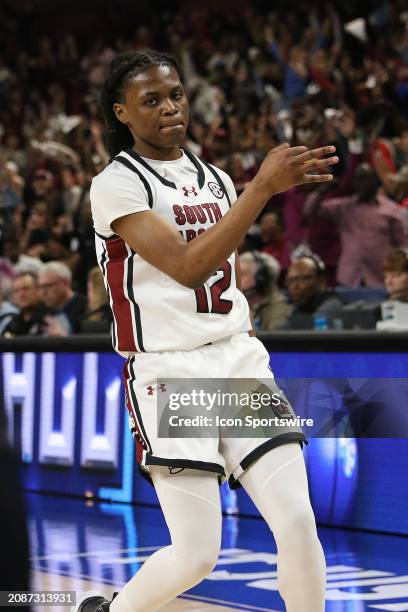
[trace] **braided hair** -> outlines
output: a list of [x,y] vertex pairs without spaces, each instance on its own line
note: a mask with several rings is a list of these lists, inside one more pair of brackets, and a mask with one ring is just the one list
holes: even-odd
[[181,72],[177,60],[171,55],[146,48],[139,51],[119,54],[111,63],[109,73],[102,90],[101,97],[101,105],[105,121],[105,139],[108,151],[112,160],[119,152],[132,146],[134,142],[131,132],[127,126],[118,120],[112,106],[117,102],[123,103],[125,89],[130,80],[138,74],[142,73],[150,68],[164,65],[175,69],[181,78]]

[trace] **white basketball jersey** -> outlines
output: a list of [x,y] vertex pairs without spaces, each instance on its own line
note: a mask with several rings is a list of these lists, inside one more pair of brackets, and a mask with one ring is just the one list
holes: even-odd
[[[147,262],[118,236],[113,234],[111,224],[115,219],[131,213],[152,210],[159,214],[181,234],[188,242],[210,227],[225,215],[236,198],[231,179],[221,171],[200,160],[189,151],[184,151],[181,159],[163,162],[143,158],[131,150],[121,152],[93,181],[91,188],[91,201],[95,232],[96,251],[99,265],[103,273],[113,315],[113,344],[116,351],[126,357],[138,352],[150,352],[172,350],[190,350],[231,335],[251,329],[247,300],[236,286],[234,252],[224,264],[196,291],[183,286]],[[137,224],[137,216],[131,221]]]

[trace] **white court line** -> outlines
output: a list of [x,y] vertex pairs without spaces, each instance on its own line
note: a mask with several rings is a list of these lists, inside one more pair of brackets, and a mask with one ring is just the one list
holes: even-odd
[[103,578],[102,582],[100,578],[94,578],[88,574],[84,574],[80,572],[72,573],[61,571],[56,571],[54,568],[52,571],[46,568],[39,566],[32,566],[30,571],[35,571],[50,575],[55,575],[62,576],[75,579],[84,579],[90,581],[94,580],[98,580],[103,583],[111,586],[115,586],[115,583],[105,578]]
[[[107,550],[89,552],[79,553],[74,553],[61,551],[48,556],[44,556],[32,557],[29,559],[30,561],[51,560],[56,560],[60,559],[61,555],[65,555],[71,559],[83,557],[88,557],[97,556],[101,555],[108,554],[112,555],[112,549]],[[167,545],[163,545],[161,546],[154,546],[122,549],[118,549],[114,552],[118,553],[131,552],[155,551]]]
[[[127,552],[134,552],[155,551],[168,545],[169,544],[164,544],[160,546],[135,547],[123,549],[117,549],[113,552],[112,549],[106,550],[89,552],[79,553],[69,553],[71,558],[94,556],[106,554],[120,553]],[[221,554],[227,554],[231,555],[233,554],[248,553],[253,552],[247,549],[231,548],[226,548],[221,550]],[[28,560],[32,561],[52,559],[56,559],[60,557],[61,554],[67,554],[62,551],[59,553],[55,553],[49,556],[42,556],[32,557]]]
[[137,555],[139,556],[117,557],[112,557],[105,560],[100,560],[99,563],[105,565],[109,564],[124,565],[145,562],[149,559],[151,555]]

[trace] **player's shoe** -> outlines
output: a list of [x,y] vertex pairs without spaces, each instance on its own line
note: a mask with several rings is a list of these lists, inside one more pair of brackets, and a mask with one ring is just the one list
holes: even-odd
[[118,593],[115,592],[113,595],[112,600],[109,601],[99,594],[95,592],[86,592],[81,595],[74,608],[72,608],[72,612],[109,612],[111,602],[115,598]]

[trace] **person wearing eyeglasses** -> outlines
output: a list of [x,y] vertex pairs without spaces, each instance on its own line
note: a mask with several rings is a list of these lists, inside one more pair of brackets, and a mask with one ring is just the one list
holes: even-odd
[[[66,317],[68,324],[68,333],[77,332],[79,329],[80,322],[84,316],[87,308],[87,302],[86,297],[75,292],[72,287],[72,274],[69,268],[64,264],[60,262],[49,262],[42,267],[39,277],[39,289],[41,298],[44,303],[54,314],[63,315]],[[68,335],[65,333],[56,333],[58,330],[54,328],[52,335]]]
[[286,281],[288,294],[293,305],[288,321],[290,327],[291,319],[297,315],[325,315],[335,312],[341,308],[342,302],[339,296],[333,291],[328,289],[325,277],[325,266],[321,260],[313,256],[307,256],[294,261],[289,268]]
[[39,335],[43,333],[44,318],[46,315],[46,310],[41,301],[38,288],[38,277],[34,272],[28,271],[23,271],[14,277],[11,288],[11,297],[13,305],[19,309],[17,313],[13,315],[11,319],[2,331],[2,335],[6,337],[13,337],[19,335]]

